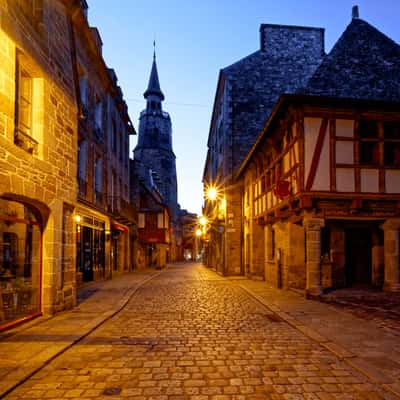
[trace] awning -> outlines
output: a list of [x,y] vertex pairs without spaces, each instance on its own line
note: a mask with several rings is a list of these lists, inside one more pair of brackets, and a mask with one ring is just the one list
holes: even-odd
[[126,228],[126,227],[116,223],[112,223],[111,226],[113,230],[116,230],[121,232],[126,233],[128,232],[128,228]]

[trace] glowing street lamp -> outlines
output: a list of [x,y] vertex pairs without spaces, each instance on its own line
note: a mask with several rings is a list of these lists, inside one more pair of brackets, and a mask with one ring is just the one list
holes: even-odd
[[199,227],[198,229],[196,229],[195,233],[197,237],[200,237],[202,235],[202,231]]
[[205,216],[201,216],[199,219],[199,221],[200,225],[205,226],[207,223],[207,218]]
[[218,192],[216,188],[212,186],[209,186],[206,191],[206,195],[207,199],[212,201],[217,199],[218,195]]

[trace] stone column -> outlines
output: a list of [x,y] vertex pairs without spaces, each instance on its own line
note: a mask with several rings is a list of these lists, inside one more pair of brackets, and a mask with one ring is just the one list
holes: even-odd
[[318,295],[322,293],[321,280],[321,269],[320,265],[321,259],[321,229],[324,225],[324,219],[310,217],[312,218],[304,218],[303,224],[305,228],[306,240],[306,255],[307,259],[306,264],[306,294],[314,295]]
[[393,292],[400,292],[400,268],[399,261],[400,263],[399,250],[399,240],[400,218],[389,219],[381,226],[384,231],[384,283],[383,287],[384,291]]

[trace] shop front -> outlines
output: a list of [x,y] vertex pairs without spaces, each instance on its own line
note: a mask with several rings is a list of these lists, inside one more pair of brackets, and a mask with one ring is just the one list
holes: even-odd
[[42,229],[41,224],[34,209],[24,204],[15,201],[11,201],[0,198],[0,330],[6,329],[15,324],[41,314],[41,291],[42,263],[41,259],[42,239]]
[[128,260],[129,248],[129,229],[125,226],[115,222],[111,223],[111,253],[110,251],[112,271],[116,273],[119,272],[128,271],[129,269]]
[[78,285],[83,282],[87,282],[95,280],[103,279],[108,277],[106,266],[106,220],[93,215],[89,215],[78,211],[75,216],[76,228],[76,243],[77,255],[76,259],[77,277],[77,281]]

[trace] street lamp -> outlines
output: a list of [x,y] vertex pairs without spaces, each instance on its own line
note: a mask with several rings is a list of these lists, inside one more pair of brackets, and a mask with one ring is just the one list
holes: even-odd
[[217,189],[213,186],[209,186],[206,191],[206,195],[207,199],[212,201],[216,200],[218,196],[218,192]]
[[201,216],[199,219],[199,221],[200,225],[204,227],[205,226],[207,225],[207,221],[208,222],[206,217],[205,216]]

